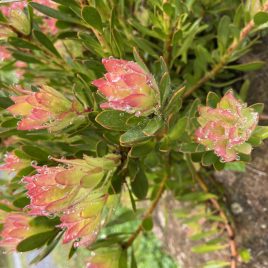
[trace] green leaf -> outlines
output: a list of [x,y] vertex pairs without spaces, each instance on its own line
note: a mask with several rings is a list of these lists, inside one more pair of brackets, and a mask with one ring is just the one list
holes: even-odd
[[227,69],[242,71],[254,71],[262,68],[265,64],[265,62],[263,61],[254,61],[252,62],[243,64],[233,65],[229,65],[224,68]]
[[105,52],[104,54],[103,49],[98,41],[93,37],[89,34],[85,32],[79,32],[78,35],[78,37],[82,40],[84,45],[92,52],[96,54],[101,57],[103,57],[105,56]]
[[191,251],[195,253],[199,253],[201,254],[210,252],[215,251],[216,251],[226,248],[226,245],[216,244],[205,244],[203,245],[199,245],[192,248]]
[[102,111],[100,114],[99,113],[95,119],[95,121],[105,128],[116,131],[124,131],[128,130],[128,126],[126,124],[127,120],[133,115],[120,111],[114,110],[104,110],[106,111]]
[[154,149],[155,143],[150,141],[145,143],[144,143],[140,145],[132,147],[128,155],[131,157],[135,158],[139,158],[145,156]]
[[139,213],[131,211],[133,210],[129,210],[127,211],[126,211],[122,213],[113,220],[109,222],[106,226],[109,227],[114,225],[118,225],[123,224],[127,222],[134,221],[138,219],[138,217],[141,213],[141,212]]
[[17,251],[21,252],[25,252],[42,247],[44,245],[51,239],[57,235],[58,231],[59,230],[51,230],[53,231],[48,231],[36,234],[29,237],[20,242],[17,246]]
[[215,93],[213,92],[209,92],[207,96],[206,103],[206,105],[211,107],[212,108],[216,108],[217,105],[220,100],[219,96]]
[[179,147],[179,151],[183,152],[184,153],[191,153],[202,152],[206,151],[205,147],[203,145],[194,143],[181,143]]
[[143,129],[141,127],[137,126],[127,131],[127,132],[120,136],[120,142],[122,146],[127,146],[125,147],[136,145],[140,143],[150,139],[151,138],[147,136],[143,133]]
[[162,105],[165,105],[167,99],[171,92],[171,90],[170,77],[168,72],[165,72],[161,79],[159,86],[161,98],[161,101]]
[[15,118],[10,118],[12,119],[9,119],[5,121],[1,124],[1,127],[8,128],[14,128],[16,127],[19,120]]
[[20,38],[14,37],[10,37],[8,40],[9,43],[13,46],[19,48],[24,48],[32,50],[40,50],[40,48],[33,44],[32,43]]
[[47,161],[48,159],[49,153],[35,146],[27,145],[25,145],[21,147],[22,151],[31,157],[35,160]]
[[133,54],[136,62],[148,73],[150,73],[150,72],[143,60],[135,47],[133,49]]
[[179,140],[185,131],[188,119],[185,117],[183,117],[178,120],[178,121],[171,129],[168,134],[168,137],[169,139],[174,141]]
[[38,216],[34,218],[29,222],[29,225],[35,228],[44,228],[49,229],[53,228],[53,230],[55,226],[61,223],[60,219],[57,217],[56,217],[52,219],[49,218],[44,216]]
[[259,11],[261,12],[256,13],[253,19],[254,19],[255,26],[256,25],[258,26],[265,23],[268,22],[268,13],[263,11]]
[[262,114],[264,109],[264,104],[262,103],[256,103],[248,107],[254,109],[254,111],[260,114]]
[[179,200],[186,201],[196,201],[200,202],[205,201],[211,199],[217,199],[217,196],[213,194],[209,193],[199,192],[195,192],[193,193],[189,193],[178,197]]
[[214,261],[210,261],[205,264],[204,268],[219,268],[226,267],[230,267],[230,262],[223,261],[219,261],[218,260]]
[[139,170],[136,175],[133,181],[131,181],[131,187],[134,194],[138,199],[143,199],[146,197],[148,190],[149,185],[148,184],[148,180],[146,175],[143,170],[139,169]]
[[144,219],[142,223],[142,225],[143,229],[147,231],[151,231],[153,228],[153,221],[152,217],[147,217],[149,218]]
[[240,172],[245,172],[246,170],[246,163],[241,161],[237,161],[233,162],[230,162],[225,164],[224,170],[228,170]]
[[91,6],[87,6],[82,9],[82,17],[86,23],[92,27],[92,28],[97,30],[100,32],[104,31],[103,30],[103,26],[100,14],[99,13],[96,8],[95,8]]
[[40,12],[50,17],[55,18],[62,21],[74,23],[81,24],[80,20],[77,19],[71,16],[67,13],[57,10],[51,8],[47,6],[39,4],[34,2],[30,2],[29,5]]
[[13,205],[19,208],[23,208],[27,206],[30,202],[30,199],[29,198],[25,196],[26,197],[21,197],[19,198],[14,201],[13,200]]
[[58,52],[54,46],[51,40],[43,33],[39,31],[34,30],[33,32],[35,37],[38,41],[39,42],[47,49],[59,58],[61,58],[60,54]]
[[217,161],[218,161],[218,158],[213,151],[208,151],[204,153],[202,159],[202,165],[206,166],[210,166],[211,165]]
[[163,126],[163,122],[162,118],[156,116],[156,117],[153,118],[149,120],[146,126],[143,130],[143,133],[147,136],[152,136]]
[[131,261],[130,268],[138,268],[136,259],[134,254],[134,250],[132,247],[131,254]]
[[124,268],[128,267],[127,261],[128,257],[127,254],[127,250],[123,250],[121,253],[121,255],[119,261],[119,267],[117,268]]
[[241,249],[239,253],[240,258],[241,258],[244,263],[249,263],[252,258],[251,253],[249,249]]
[[268,126],[257,126],[252,135],[253,136],[259,137],[262,141],[263,140],[268,138]]
[[14,104],[14,102],[8,97],[0,97],[0,108],[5,109]]
[[30,63],[41,64],[41,61],[37,59],[36,58],[36,57],[29,54],[28,54],[21,52],[17,51],[12,54],[14,58],[20,61],[27,62],[25,63]]

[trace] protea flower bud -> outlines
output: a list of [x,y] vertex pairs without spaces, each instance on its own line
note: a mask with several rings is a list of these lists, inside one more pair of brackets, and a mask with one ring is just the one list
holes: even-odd
[[13,152],[10,152],[6,154],[4,158],[4,164],[0,166],[0,170],[9,172],[10,173],[17,173],[30,165],[30,161],[25,159],[21,159],[16,156]]
[[110,247],[108,248],[101,248],[96,250],[91,258],[87,264],[87,268],[118,268],[119,266],[119,262],[122,251],[119,247]]
[[143,115],[147,115],[153,113],[155,108],[159,105],[159,97],[158,88],[152,75],[146,72],[143,68],[133,61],[129,61],[110,58],[108,59],[103,59],[102,62],[108,73],[106,73],[104,77],[92,82],[107,99],[106,103],[101,104],[101,109],[112,109],[124,111],[131,113],[135,113],[136,116]]
[[67,126],[79,115],[83,113],[83,108],[80,103],[76,101],[72,102],[66,98],[62,94],[50,87],[46,86],[42,86],[38,92],[34,92],[23,90],[19,90],[25,95],[11,97],[15,104],[6,109],[15,116],[22,116],[23,118],[19,123],[17,129],[20,130],[30,130],[47,129],[50,131],[56,131],[61,129]]
[[25,214],[20,213],[12,212],[11,213],[7,213],[2,217],[1,222],[3,225],[3,229],[1,233],[0,234],[0,238],[1,236],[2,240],[0,240],[0,247],[6,248],[7,252],[17,251],[16,250],[16,248],[19,243],[23,240],[29,236],[33,235],[36,232],[30,227],[29,222],[31,219],[30,217],[25,215]]
[[31,200],[29,207],[31,209],[30,214],[37,215],[48,215],[52,213],[56,213],[61,212],[73,206],[83,199],[89,192],[89,190],[95,189],[106,175],[119,165],[120,161],[119,157],[117,155],[109,154],[102,158],[95,158],[86,156],[82,159],[66,160],[60,159],[55,161],[64,163],[68,165],[66,168],[62,166],[54,167],[39,167],[35,166],[37,173],[36,175],[26,177],[22,180],[26,183],[26,187],[28,190],[28,195]]
[[197,129],[195,134],[197,142],[204,145],[207,150],[213,150],[219,156],[221,161],[226,162],[237,160],[239,160],[239,153],[250,154],[252,148],[250,144],[245,142],[248,140],[256,126],[258,121],[258,113],[253,110],[253,108],[247,107],[245,103],[243,103],[235,98],[232,91],[228,91],[220,101],[215,109],[204,105],[199,108],[200,117],[197,119],[201,126]]

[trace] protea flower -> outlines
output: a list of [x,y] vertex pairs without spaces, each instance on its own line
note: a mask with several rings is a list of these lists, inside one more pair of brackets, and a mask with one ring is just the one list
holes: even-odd
[[120,248],[113,246],[115,247],[103,248],[97,249],[92,256],[87,264],[87,268],[118,268],[119,266],[119,262],[122,251]]
[[110,58],[108,59],[103,59],[102,62],[107,71],[108,71],[103,78],[98,79],[92,82],[106,98],[108,101],[100,105],[102,109],[112,109],[124,111],[131,113],[135,113],[136,116],[145,115],[152,113],[159,103],[159,97],[158,88],[152,75],[146,72],[143,68],[133,61],[129,61]]
[[248,140],[256,126],[258,121],[258,113],[253,110],[253,108],[247,107],[245,103],[243,103],[235,98],[232,91],[228,91],[220,101],[215,108],[204,106],[199,107],[199,111],[200,117],[197,119],[201,126],[197,129],[195,134],[197,142],[204,145],[209,150],[213,150],[219,156],[221,161],[226,162],[234,161],[239,159],[239,153],[250,154],[252,148],[250,144],[246,142]]
[[80,239],[79,244],[77,240],[76,246],[83,245],[87,245],[96,238],[99,226],[103,219],[103,215],[104,207],[108,207],[110,202],[107,194],[108,188],[110,184],[107,176],[115,167],[119,165],[120,161],[117,155],[109,154],[102,158],[94,158],[86,156],[82,159],[66,160],[56,160],[69,165],[66,167],[61,166],[57,167],[35,167],[38,173],[34,176],[26,177],[23,180],[26,184],[27,193],[31,200],[29,207],[30,211],[29,214],[34,215],[44,215],[55,214],[61,217],[62,224],[59,226],[67,229],[63,239],[65,243],[74,240]]
[[27,237],[34,234],[34,230],[30,227],[29,222],[31,219],[30,217],[25,215],[25,214],[14,212],[10,212],[12,213],[3,213],[6,214],[2,217],[1,217],[0,221],[3,225],[3,229],[1,233],[0,234],[0,238],[1,236],[2,240],[0,240],[0,247],[6,248],[7,252],[17,251],[16,250],[16,248],[19,243]]
[[13,152],[8,152],[4,157],[4,164],[0,166],[0,170],[9,172],[10,173],[17,173],[30,165],[30,161],[28,160],[18,158]]
[[2,5],[0,6],[0,10],[5,17],[9,17],[10,16],[10,12],[13,10],[23,10],[23,9],[27,4],[27,2],[25,1],[22,1],[18,2],[13,2],[6,5]]
[[23,90],[19,90],[25,95],[17,96],[12,96],[11,99],[16,103],[13,105],[6,109],[15,116],[22,116],[23,118],[19,123],[17,129],[20,130],[28,130],[49,129],[49,131],[56,131],[61,129],[67,126],[79,115],[83,113],[83,108],[78,101],[74,101],[72,102],[66,98],[62,94],[50,87],[46,86],[42,86],[38,92],[34,92]]

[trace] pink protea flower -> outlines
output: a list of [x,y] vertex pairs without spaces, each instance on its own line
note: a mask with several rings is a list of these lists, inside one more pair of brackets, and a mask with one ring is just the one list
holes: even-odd
[[10,152],[6,154],[4,158],[4,164],[0,166],[0,170],[9,172],[10,173],[17,173],[30,165],[30,161],[28,160],[18,158],[13,152]]
[[2,5],[0,6],[0,10],[6,18],[7,17],[10,15],[11,10],[23,10],[27,4],[27,2],[25,1],[20,1],[18,2],[12,2],[6,5]]
[[17,251],[16,250],[16,248],[19,243],[26,238],[34,234],[34,230],[30,228],[29,222],[31,219],[30,217],[25,215],[25,214],[14,212],[10,212],[12,213],[5,213],[5,216],[1,218],[1,223],[3,223],[3,229],[1,233],[0,234],[0,238],[1,236],[2,240],[0,240],[0,247],[6,248],[7,252]]
[[197,142],[204,145],[209,150],[213,150],[220,157],[221,161],[226,162],[234,161],[239,159],[238,153],[250,154],[252,148],[250,144],[246,142],[250,137],[258,122],[258,113],[253,110],[253,108],[247,107],[245,103],[243,103],[235,98],[232,91],[228,91],[220,101],[215,108],[204,106],[199,107],[199,111],[200,117],[197,119],[201,126],[196,130],[195,134]]
[[109,154],[102,158],[95,158],[84,156],[84,159],[65,160],[61,159],[56,161],[69,165],[66,167],[61,166],[57,167],[35,167],[38,173],[36,175],[25,177],[23,180],[26,184],[27,193],[31,201],[29,207],[29,215],[42,215],[47,216],[51,214],[55,214],[61,217],[62,224],[59,227],[66,229],[64,236],[64,243],[79,239],[75,246],[86,246],[95,240],[100,225],[103,219],[103,214],[104,206],[108,206],[111,202],[107,194],[109,184],[106,179],[106,175],[113,171],[114,168],[119,165],[120,161],[117,155]]
[[21,116],[22,118],[18,125],[17,130],[28,130],[49,129],[49,131],[56,131],[61,129],[69,125],[71,121],[79,115],[83,113],[83,108],[80,103],[76,101],[72,102],[65,98],[61,93],[50,87],[46,86],[42,86],[38,92],[34,92],[23,90],[19,90],[25,95],[11,97],[15,104],[6,109],[15,116]]
[[108,59],[103,59],[102,62],[108,73],[106,73],[104,77],[96,80],[92,82],[107,99],[106,103],[101,104],[101,109],[112,109],[124,111],[131,113],[135,113],[137,116],[142,115],[147,115],[153,112],[156,107],[159,103],[159,95],[156,83],[152,75],[148,73],[141,67],[136,62],[110,58]]

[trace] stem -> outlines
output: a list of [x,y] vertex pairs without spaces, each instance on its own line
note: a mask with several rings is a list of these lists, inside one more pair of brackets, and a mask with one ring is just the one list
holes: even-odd
[[[214,208],[218,211],[220,217],[222,218],[225,229],[228,235],[229,241],[229,246],[231,255],[230,268],[237,268],[237,258],[238,254],[237,251],[237,247],[235,239],[235,233],[233,228],[230,223],[226,214],[222,208],[217,200],[213,198],[212,198],[210,199],[209,199]],[[197,182],[202,190],[207,193],[209,192],[209,189],[202,177],[200,175],[196,170],[192,162],[189,154],[186,154],[186,160],[191,173],[193,177]]]
[[168,174],[164,176],[164,177],[160,184],[159,191],[158,189],[157,195],[155,199],[145,213],[142,218],[142,221],[136,230],[125,243],[122,244],[122,248],[125,249],[129,248],[137,237],[142,232],[143,228],[142,224],[145,219],[151,216],[153,212],[157,206],[163,194],[165,189],[165,185],[169,177]]
[[[241,31],[238,39],[234,39],[230,46],[228,48],[226,52],[222,57],[219,63],[214,66],[209,72],[194,85],[184,94],[183,98],[185,98],[191,95],[192,94],[199,88],[211,79],[215,77],[223,68],[228,62],[233,53],[245,39],[250,33],[253,28],[254,28],[255,24],[253,18]],[[262,7],[261,11],[268,11],[268,2]]]

